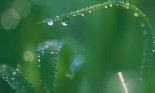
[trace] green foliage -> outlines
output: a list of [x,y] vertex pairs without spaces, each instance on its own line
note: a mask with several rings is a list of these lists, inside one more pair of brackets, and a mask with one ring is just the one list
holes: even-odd
[[[154,47],[154,39],[155,39],[153,31],[151,26],[147,18],[144,13],[135,6],[131,4],[127,1],[121,0],[122,1],[112,0],[114,1],[110,1],[84,8],[66,14],[43,20],[42,22],[37,22],[40,24],[45,23],[49,25],[49,26],[53,26],[54,22],[59,21],[61,21],[62,26],[68,26],[71,17],[74,17],[79,15],[84,16],[87,14],[97,10],[97,9],[101,9],[106,8],[104,9],[115,7],[121,7],[125,9],[131,13],[136,18],[140,19],[141,23],[141,26],[144,32],[143,33],[144,37],[144,41],[142,53],[141,65],[140,70],[141,70],[140,74],[136,77],[135,81],[139,83],[137,85],[143,84],[144,85],[137,89],[149,87],[148,86],[147,81],[150,77],[151,68],[152,62],[152,53],[155,52]],[[58,77],[57,78],[58,69],[57,65],[62,43],[58,41],[47,41],[45,42],[39,46],[38,51],[38,59],[40,71],[41,81],[40,79],[41,88],[40,93],[55,93],[56,81]],[[23,75],[21,71],[19,66],[15,69],[9,66],[5,65],[0,65],[0,77],[1,77],[6,80],[13,89],[15,89],[17,93],[35,93],[35,90],[29,82]],[[80,55],[76,55],[75,58],[73,56],[73,62],[68,66],[69,72],[65,72],[66,77],[70,79],[72,79],[76,78],[78,80],[75,75],[76,73],[80,68],[84,61],[84,57]],[[89,81],[90,78],[90,80],[97,75],[95,75],[88,79],[84,77],[84,79],[79,80],[81,82],[77,84],[78,87],[74,89],[77,90],[76,93],[90,93],[91,85]],[[59,86],[61,88],[61,83],[57,83],[60,84]],[[94,91],[96,90],[91,89]],[[70,83],[73,84],[75,83]]]
[[8,81],[8,83],[12,88],[16,90],[17,93],[35,93],[34,88],[33,90],[32,86],[28,81],[23,75],[21,72],[21,67],[18,65],[16,69],[13,68],[9,66],[5,65],[0,65],[0,77],[2,77],[7,83]]
[[56,85],[55,86],[56,82],[55,84],[56,81],[55,80],[57,77],[57,64],[58,58],[60,51],[60,49],[62,45],[60,42],[58,42],[54,41],[56,42],[45,42],[39,49],[39,66],[41,70],[40,69],[41,75],[41,79],[42,93],[53,93],[53,89]]

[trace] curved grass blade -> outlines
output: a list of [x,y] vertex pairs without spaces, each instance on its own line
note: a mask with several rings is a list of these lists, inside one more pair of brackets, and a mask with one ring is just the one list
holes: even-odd
[[[58,20],[62,21],[64,18],[68,18],[78,16],[83,16],[88,13],[90,14],[92,11],[96,11],[98,9],[103,9],[112,8],[113,6],[117,7],[121,7],[126,9],[132,12],[134,17],[139,18],[140,18],[141,22],[141,25],[143,29],[146,32],[144,33],[148,32],[146,33],[148,34],[143,36],[145,37],[143,50],[141,62],[140,71],[139,79],[143,82],[147,82],[150,76],[152,63],[152,56],[154,51],[155,53],[155,45],[154,47],[155,41],[155,36],[150,23],[144,13],[134,5],[129,3],[129,1],[127,0],[114,0],[110,1],[110,0],[109,1],[94,5],[74,11],[67,14],[62,15],[51,18],[49,18],[53,21],[60,21]],[[38,23],[49,23],[45,21],[47,20],[46,19],[40,22]]]
[[39,53],[40,59],[39,57],[40,62],[39,65],[40,63],[41,75],[41,81],[42,89],[42,93],[53,93],[54,87],[56,86],[55,81],[56,83],[57,71],[57,63],[60,50],[62,43],[55,41],[49,41],[44,43],[43,44],[39,49]]
[[141,24],[141,28],[142,26],[143,30],[147,32],[147,35],[144,35],[145,39],[144,38],[144,43],[142,57],[141,61],[140,74],[140,80],[144,83],[148,82],[149,79],[151,74],[152,58],[154,51],[155,53],[154,48],[155,48],[154,45],[155,34],[154,33],[152,27],[145,14],[139,9],[135,6],[134,5],[130,5],[130,10],[134,13],[132,14],[136,17],[139,17],[142,23]]
[[16,90],[16,93],[35,93],[35,91],[32,87],[32,83],[31,85],[27,80],[28,79],[25,79],[20,70],[20,66],[18,65],[16,69],[13,68],[9,66],[5,65],[0,65],[0,77],[2,77],[7,83],[8,81],[8,83],[12,88]]

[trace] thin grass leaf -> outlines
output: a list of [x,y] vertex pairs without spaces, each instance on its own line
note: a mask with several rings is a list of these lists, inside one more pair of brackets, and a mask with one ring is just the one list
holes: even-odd
[[8,81],[8,83],[12,88],[16,90],[16,93],[35,93],[35,91],[32,87],[32,83],[31,85],[27,80],[28,79],[25,79],[21,72],[20,68],[22,68],[18,65],[16,69],[13,68],[9,66],[5,65],[0,65],[0,77],[2,77],[7,83]]

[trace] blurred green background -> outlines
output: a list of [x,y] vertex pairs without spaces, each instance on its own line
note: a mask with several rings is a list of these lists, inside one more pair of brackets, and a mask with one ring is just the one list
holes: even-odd
[[[0,64],[6,64],[15,67],[19,64],[22,66],[22,70],[24,74],[34,85],[39,93],[39,76],[37,58],[37,48],[39,44],[47,40],[63,40],[65,44],[60,55],[59,66],[60,71],[58,80],[58,86],[55,93],[123,93],[119,86],[121,86],[117,79],[117,72],[122,71],[126,76],[129,86],[129,90],[133,92],[130,93],[143,93],[135,78],[139,75],[141,63],[143,47],[144,47],[143,42],[145,38],[143,35],[141,25],[140,27],[141,20],[136,19],[131,12],[127,10],[120,7],[116,7],[104,9],[97,10],[91,13],[86,14],[84,17],[80,16],[72,17],[67,27],[62,26],[59,22],[54,22],[54,26],[49,26],[46,24],[38,24],[36,23],[45,19],[59,15],[68,13],[88,6],[93,5],[103,2],[107,0],[0,0],[0,42]],[[134,4],[145,13],[154,29],[155,25],[155,0],[130,0],[130,3]],[[83,66],[82,66],[73,80],[70,80],[65,77],[65,73],[67,73],[71,61],[76,54],[81,54],[84,56],[85,62]],[[148,93],[155,93],[155,88],[154,90],[155,82],[154,76],[155,70],[155,65],[153,59],[151,78],[147,88],[145,91]],[[4,80],[0,77],[0,93],[15,93]]]

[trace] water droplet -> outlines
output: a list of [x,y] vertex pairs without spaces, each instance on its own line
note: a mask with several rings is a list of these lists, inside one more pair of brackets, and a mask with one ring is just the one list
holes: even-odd
[[81,14],[81,16],[84,16],[84,14]]
[[51,53],[52,54],[54,54],[53,50]]
[[128,6],[130,5],[129,2],[124,3]]
[[129,9],[130,5],[129,7],[129,2],[125,3],[125,8],[128,9]]
[[111,7],[114,5],[110,4],[110,8]]
[[15,80],[15,78],[11,78],[11,80]]
[[14,72],[12,72],[13,75],[17,75],[16,74],[15,70]]
[[54,23],[52,19],[47,19],[42,21],[44,22],[42,23],[46,23],[50,26],[53,26]]
[[138,13],[133,13],[133,16],[138,17]]
[[63,18],[61,22],[62,25],[64,26],[68,26],[69,22],[69,18]]

